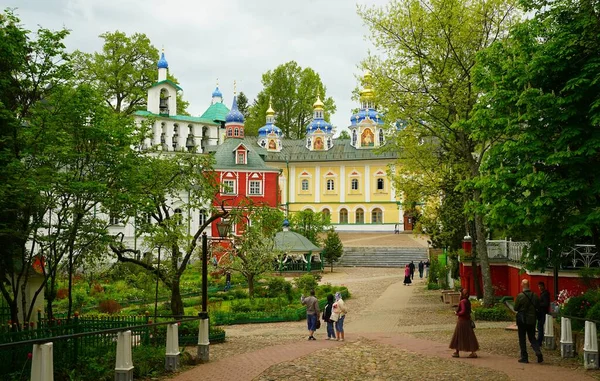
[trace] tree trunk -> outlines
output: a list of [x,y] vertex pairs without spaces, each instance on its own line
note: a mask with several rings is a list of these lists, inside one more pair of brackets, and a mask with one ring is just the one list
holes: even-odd
[[475,214],[475,225],[477,241],[477,252],[481,269],[483,284],[483,302],[484,306],[489,307],[493,306],[494,302],[494,292],[492,283],[490,266],[488,257],[487,248],[485,226],[484,227],[483,217],[479,214]]
[[330,262],[331,268],[331,274],[333,271],[333,261]]
[[250,274],[246,276],[248,283],[249,297],[252,298],[254,297],[254,275],[252,274]]
[[472,274],[474,281],[474,292],[478,299],[482,299],[483,295],[480,284],[479,279],[480,277],[479,272],[479,264],[477,261],[477,242],[479,241],[477,238],[475,229],[474,228],[475,224],[474,222],[469,230],[472,238],[472,264],[471,262],[472,270]]
[[[184,314],[184,309],[180,289],[180,283],[179,279],[173,280],[171,291],[171,307],[172,313],[174,317],[183,316]],[[209,297],[206,295],[202,295],[203,298]]]

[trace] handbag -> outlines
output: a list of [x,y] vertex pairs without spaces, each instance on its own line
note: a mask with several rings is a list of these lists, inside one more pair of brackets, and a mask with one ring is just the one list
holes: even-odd
[[526,320],[525,311],[518,311],[516,315],[516,319],[517,325],[524,325],[526,324]]
[[339,319],[339,314],[335,312],[332,312],[332,313],[329,319],[330,321],[337,322]]
[[470,320],[470,324],[472,329],[475,329],[476,327],[476,325],[474,321],[472,320]]
[[317,329],[320,329],[321,325],[321,324],[319,319],[316,320],[316,324],[315,328]]

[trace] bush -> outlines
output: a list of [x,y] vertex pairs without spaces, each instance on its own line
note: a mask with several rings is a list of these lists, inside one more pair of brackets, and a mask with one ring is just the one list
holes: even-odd
[[104,300],[99,303],[98,307],[98,311],[101,313],[105,313],[112,314],[120,312],[122,308],[120,304],[114,300],[110,299],[108,300]]
[[303,294],[308,295],[311,290],[316,290],[318,284],[317,280],[313,274],[306,274],[302,276],[294,279],[294,283],[297,289],[301,291]]
[[249,297],[248,293],[246,290],[240,289],[234,289],[229,292],[231,296],[232,296],[236,299],[248,299]]
[[475,320],[491,321],[510,321],[514,319],[513,316],[505,306],[501,305],[497,305],[490,308],[482,307],[478,307],[473,309],[474,315]]
[[597,303],[588,311],[586,315],[586,319],[598,321],[600,321],[600,303]]
[[164,371],[165,354],[165,348],[163,347],[140,346],[133,348],[132,354],[132,360],[135,365],[134,370],[134,378],[138,378],[155,377],[159,375]]
[[292,291],[292,284],[288,281],[283,278],[279,277],[272,277],[267,280],[267,297],[273,297],[286,296],[290,302],[293,298]]
[[64,299],[68,297],[68,289],[66,288],[59,288],[57,291],[56,295],[56,299],[60,300]]
[[439,284],[435,283],[428,283],[427,285],[427,289],[430,290],[439,290],[441,288]]

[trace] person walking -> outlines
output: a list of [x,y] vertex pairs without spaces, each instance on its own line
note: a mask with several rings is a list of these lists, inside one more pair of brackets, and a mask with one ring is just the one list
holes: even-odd
[[335,292],[335,302],[332,309],[332,318],[335,319],[335,328],[338,341],[344,341],[345,338],[344,333],[344,323],[345,317],[348,311],[344,301],[340,292]]
[[425,276],[427,279],[429,275],[430,263],[430,262],[428,258],[424,264],[425,268]]
[[459,303],[458,308],[455,314],[458,318],[453,336],[451,340],[449,348],[455,350],[451,357],[460,357],[459,353],[460,351],[471,352],[468,356],[470,358],[477,358],[477,354],[475,352],[480,348],[476,337],[474,331],[471,318],[471,304],[469,300],[469,291],[464,288],[461,291],[461,299]]
[[419,276],[421,280],[423,278],[424,266],[424,262],[422,261],[420,261],[418,265]]
[[319,314],[319,309],[318,300],[315,296],[315,290],[310,290],[310,296],[305,298],[304,295],[301,295],[301,303],[307,306],[307,326],[309,333],[308,340],[317,340],[313,335],[317,328],[317,322]]
[[226,273],[226,284],[224,290],[225,291],[229,291],[231,288],[231,272],[228,270]]
[[543,356],[535,336],[536,312],[539,308],[539,299],[537,295],[530,290],[529,280],[523,279],[521,283],[523,291],[518,294],[515,302],[514,309],[517,313],[517,323],[520,351],[520,358],[517,362],[524,363],[528,363],[528,355],[525,338],[527,336],[533,350],[537,357],[537,362],[539,363],[543,362]]
[[546,315],[549,311],[550,303],[550,295],[548,290],[547,290],[543,281],[538,282],[538,286],[540,293],[540,298],[539,307],[537,319],[538,340],[538,345],[541,349],[543,343],[544,337],[544,324],[545,326]]
[[408,263],[405,267],[405,270],[404,275],[405,275],[403,284],[406,286],[411,284],[410,271],[410,269]]
[[410,271],[410,275],[411,279],[414,279],[415,266],[413,261],[411,261],[409,265]]
[[334,322],[331,318],[334,301],[334,295],[328,293],[327,298],[327,304],[324,309],[322,318],[325,323],[326,321],[327,327],[327,340],[336,340],[336,335],[334,329]]

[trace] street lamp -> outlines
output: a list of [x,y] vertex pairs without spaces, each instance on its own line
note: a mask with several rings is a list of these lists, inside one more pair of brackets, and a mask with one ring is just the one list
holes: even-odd
[[[206,231],[202,235],[202,310],[199,314],[200,319],[198,349],[198,357],[201,362],[205,363],[209,361],[209,320],[207,308],[208,294],[208,245]],[[230,230],[231,224],[226,218],[222,218],[219,222],[216,223],[218,232],[220,238],[224,238],[228,236]]]

